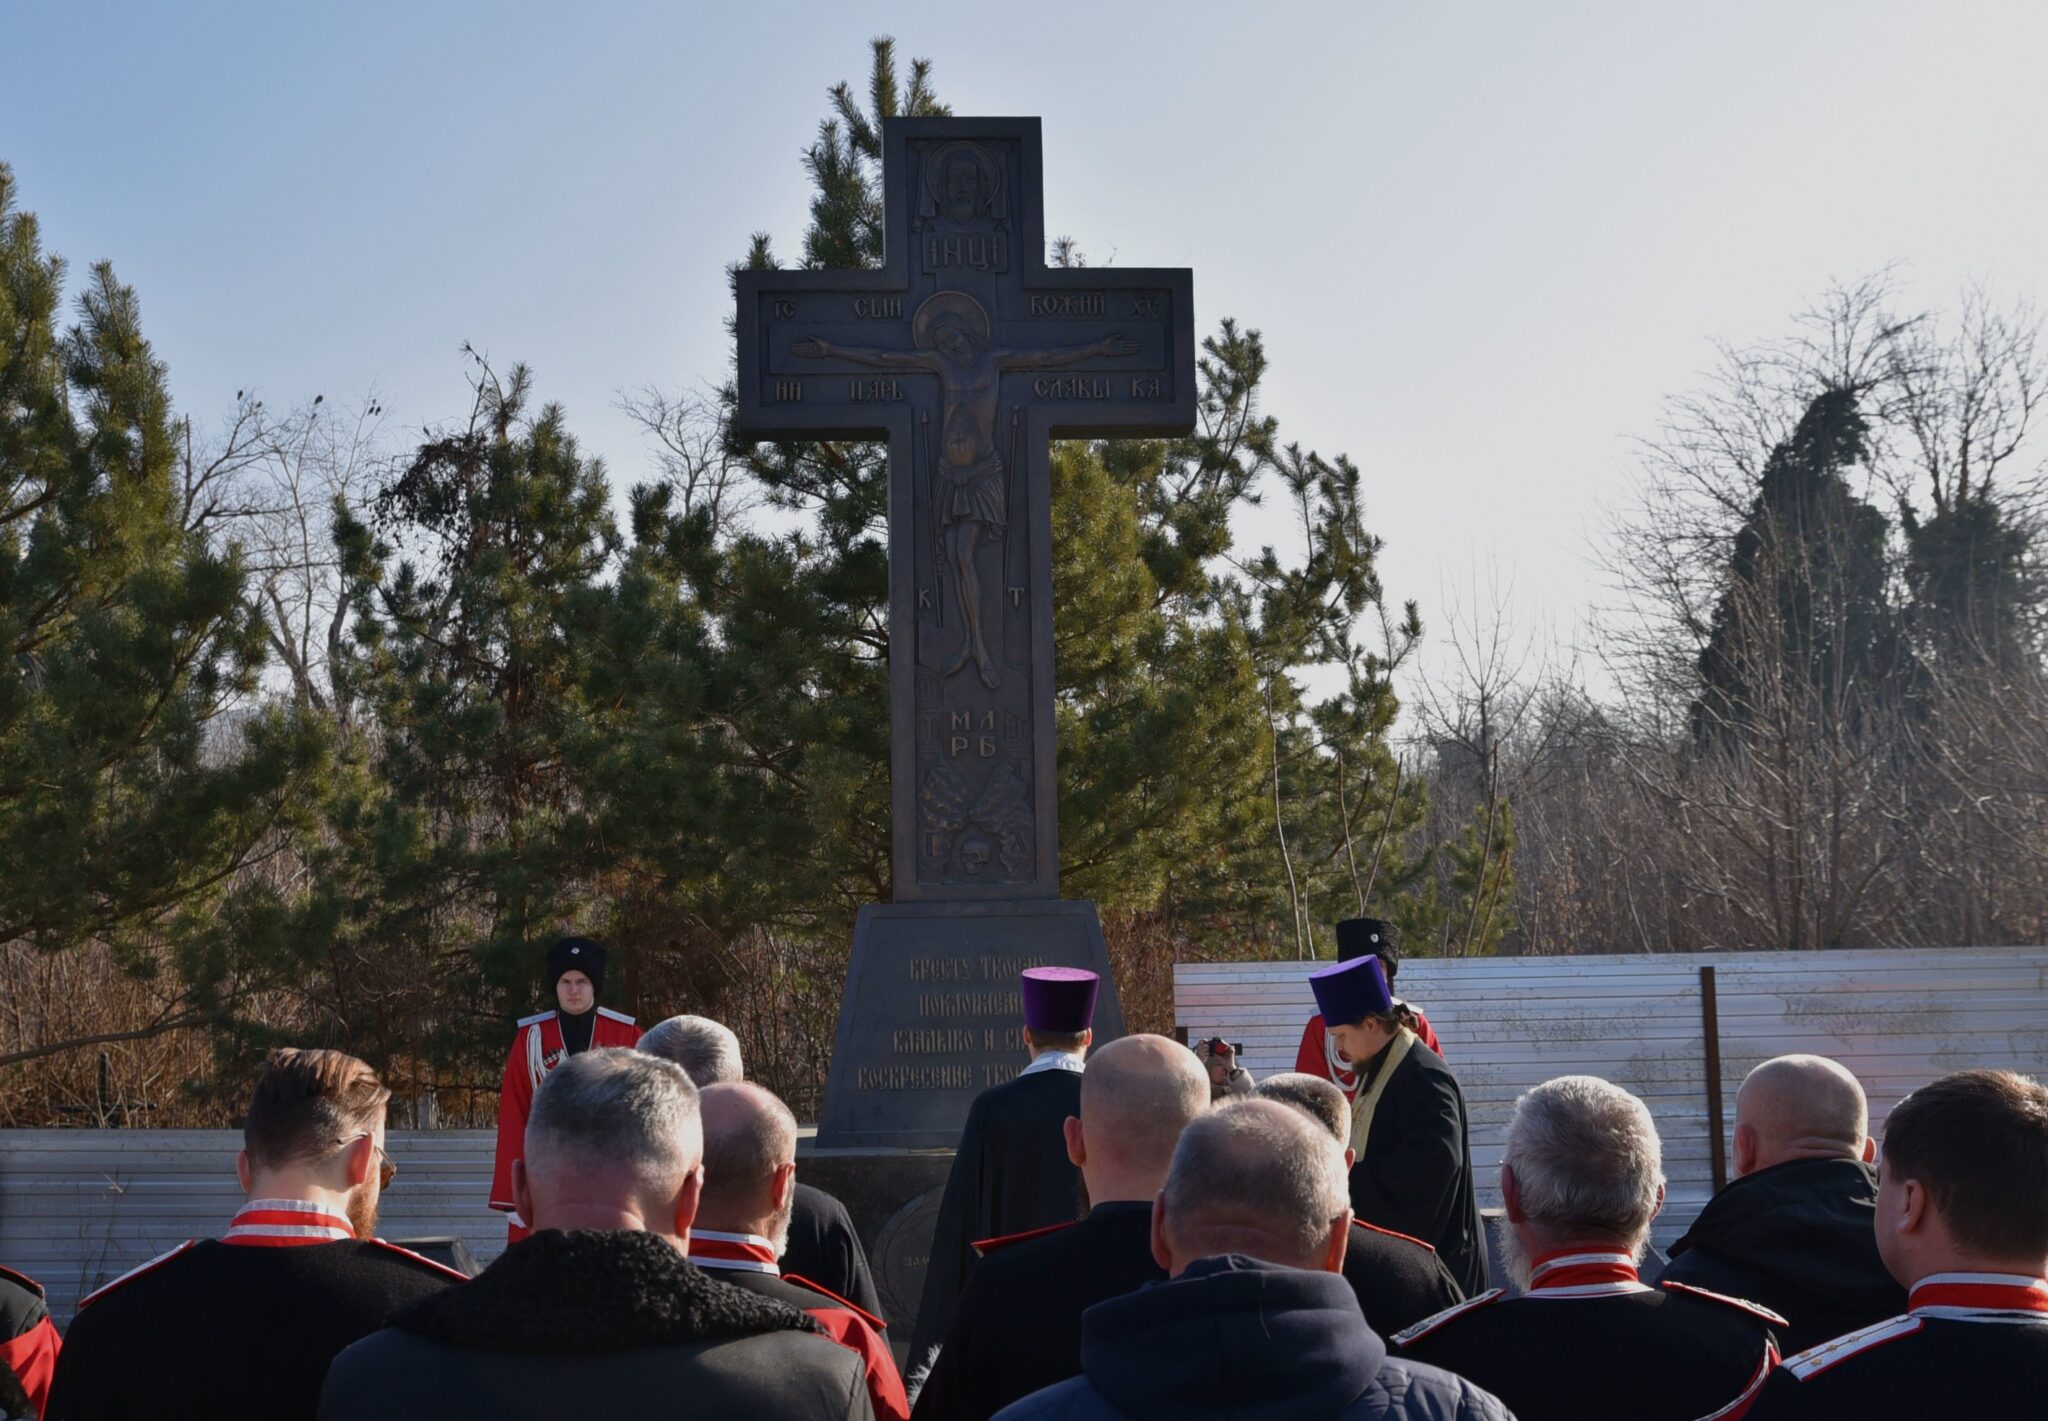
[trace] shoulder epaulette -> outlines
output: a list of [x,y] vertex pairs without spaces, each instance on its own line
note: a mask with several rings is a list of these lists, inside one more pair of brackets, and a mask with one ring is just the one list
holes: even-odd
[[42,1286],[28,1276],[10,1268],[0,1265],[0,1278],[13,1282],[36,1295],[39,1299],[47,1297]]
[[1074,1226],[1077,1221],[1068,1221],[1010,1235],[975,1241],[971,1245],[978,1257],[986,1256],[991,1253],[1015,1244],[1055,1233]]
[[395,1243],[373,1237],[366,1242],[401,1256],[408,1261],[422,1265],[455,1281],[468,1282],[469,1275],[418,1252]]
[[1354,1218],[1352,1222],[1353,1227],[1404,1241],[1421,1247],[1433,1253],[1437,1251],[1434,1246],[1418,1238]]
[[535,1024],[555,1015],[556,1011],[548,1010],[522,1018],[516,1023],[517,1027],[522,1028]]
[[171,1259],[196,1246],[199,1240],[188,1239],[175,1247],[153,1258],[106,1283],[80,1299],[76,1307],[80,1309],[109,1292],[163,1265]]
[[1392,1339],[1396,1344],[1405,1348],[1460,1316],[1497,1302],[1506,1296],[1506,1288],[1493,1288],[1461,1303],[1454,1305],[1418,1322],[1395,1334]]
[[842,1297],[824,1286],[799,1275],[784,1273],[782,1277],[784,1281],[821,1295],[840,1308],[852,1313],[867,1323],[878,1332],[886,1331],[887,1324],[880,1319],[849,1300]]
[[595,1010],[602,1016],[627,1025],[636,1025],[635,1018],[631,1016],[600,1006]]
[[1904,1314],[1850,1332],[1785,1360],[1781,1365],[1801,1381],[1806,1381],[1842,1361],[1883,1344],[1921,1331],[1922,1320],[1910,1314]]
[[1661,1285],[1664,1289],[1700,1297],[1747,1313],[1758,1319],[1779,1327],[1789,1326],[1788,1320],[1778,1313],[1762,1304],[1677,1281],[1664,1281]]

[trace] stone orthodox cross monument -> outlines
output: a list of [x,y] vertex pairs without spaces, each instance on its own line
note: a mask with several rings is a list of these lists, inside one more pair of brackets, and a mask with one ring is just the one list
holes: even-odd
[[1048,439],[1187,433],[1196,413],[1190,272],[1179,269],[1049,269],[1045,266],[1038,119],[891,119],[884,128],[885,263],[879,270],[744,272],[738,278],[738,427],[752,437],[887,438],[890,466],[893,903],[861,910],[820,1129],[820,1145],[952,1145],[973,1095],[1022,1066],[1017,973],[1037,963],[1093,967],[1105,976],[1097,1039],[1122,1031],[1093,904],[1058,900]]

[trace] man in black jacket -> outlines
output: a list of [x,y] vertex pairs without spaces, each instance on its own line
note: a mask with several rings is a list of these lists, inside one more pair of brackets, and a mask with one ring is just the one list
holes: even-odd
[[1853,1074],[1831,1059],[1791,1054],[1764,1062],[1749,1074],[1737,1095],[1734,1136],[1735,1179],[1715,1195],[1672,1251],[1662,1278],[1760,1302],[1788,1319],[1779,1342],[1788,1355],[1905,1311],[1906,1293],[1884,1267],[1873,1228],[1878,1187],[1865,1093]]
[[913,1421],[984,1421],[1010,1402],[1081,1372],[1082,1315],[1090,1306],[1166,1277],[1151,1248],[1151,1204],[1162,1185],[1182,1130],[1209,1107],[1209,1084],[1195,1056],[1175,1041],[1155,1035],[1137,1035],[1114,1041],[1096,1053],[1081,1081],[1080,1114],[1064,1122],[1068,1156],[1080,1168],[1092,1206],[1085,1220],[1011,1238],[979,1241],[981,1254],[954,1309],[943,1345],[916,1402]]
[[1277,1101],[1253,1099],[1224,1104],[1184,1130],[1151,1217],[1154,1254],[1171,1279],[1098,1304],[1083,1316],[1083,1375],[1035,1393],[1000,1412],[997,1421],[1132,1421],[1178,1418],[1242,1421],[1311,1417],[1329,1421],[1513,1421],[1504,1405],[1477,1387],[1430,1366],[1388,1356],[1385,1344],[1366,1324],[1351,1290],[1339,1275],[1350,1221],[1341,1153],[1319,1125]]
[[81,1302],[59,1357],[45,1415],[49,1421],[121,1421],[220,1417],[311,1418],[329,1362],[343,1349],[376,1329],[392,1307],[423,1300],[464,1281],[461,1274],[373,1237],[379,1196],[395,1171],[383,1149],[387,1090],[367,1063],[336,1051],[283,1050],[271,1053],[248,1109],[237,1175],[249,1198],[219,1240],[191,1240],[91,1293]]
[[548,1421],[585,1412],[671,1414],[681,1404],[697,1415],[792,1418],[796,1421],[872,1421],[861,1357],[827,1339],[803,1311],[719,1282],[687,1261],[686,1250],[701,1194],[703,1145],[697,1092],[680,1066],[637,1051],[609,1047],[574,1056],[551,1072],[537,1090],[513,1184],[520,1213],[535,1229],[465,1286],[394,1312],[390,1325],[347,1350],[332,1365],[321,1401],[321,1421]]

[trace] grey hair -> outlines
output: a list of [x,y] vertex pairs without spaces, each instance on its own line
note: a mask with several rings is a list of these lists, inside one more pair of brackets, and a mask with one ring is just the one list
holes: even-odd
[[1600,1078],[1582,1075],[1558,1077],[1534,1088],[1518,1098],[1506,1137],[1503,1164],[1514,1173],[1522,1209],[1532,1222],[1551,1230],[1563,1229],[1609,1236],[1639,1248],[1655,1215],[1662,1185],[1661,1142],[1647,1106],[1636,1096]]
[[737,1082],[745,1078],[739,1040],[729,1028],[710,1018],[692,1015],[675,1015],[656,1024],[643,1034],[636,1049],[667,1059],[682,1067],[698,1087]]
[[798,1127],[792,1111],[774,1094],[753,1084],[734,1082],[706,1086],[699,1097],[705,1122],[703,1213],[714,1216],[750,1201],[770,1174],[795,1158]]
[[1300,1110],[1330,1131],[1341,1147],[1349,1145],[1351,1127],[1350,1109],[1341,1089],[1327,1079],[1302,1072],[1287,1072],[1271,1075],[1254,1086],[1252,1093],[1255,1098],[1275,1100]]
[[525,1157],[530,1171],[600,1164],[627,1168],[647,1184],[664,1185],[678,1180],[700,1164],[702,1152],[698,1092],[686,1073],[674,1063],[627,1048],[600,1048],[570,1056],[545,1077],[535,1093],[525,1133]]
[[1297,1109],[1278,1102],[1253,1098],[1227,1102],[1188,1124],[1179,1139],[1163,1191],[1165,1214],[1178,1238],[1197,1237],[1206,1230],[1267,1236],[1287,1256],[1265,1260],[1304,1267],[1322,1253],[1333,1224],[1350,1206],[1342,1152],[1324,1128]]

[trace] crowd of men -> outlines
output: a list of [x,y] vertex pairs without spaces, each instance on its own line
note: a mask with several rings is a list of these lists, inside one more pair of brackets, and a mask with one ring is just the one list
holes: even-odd
[[[1819,1056],[1786,1056],[1757,1066],[1736,1096],[1735,1179],[1704,1208],[1654,1282],[1640,1272],[1665,1191],[1661,1141],[1645,1102],[1607,1081],[1580,1075],[1545,1081],[1516,1102],[1500,1168],[1506,1286],[1469,1289],[1434,1243],[1362,1216],[1359,1171],[1390,1125],[1359,1120],[1361,1105],[1409,1059],[1423,1100],[1442,1055],[1421,1043],[1370,952],[1316,994],[1354,1079],[1306,1069],[1252,1082],[1230,1054],[1143,1034],[1092,1047],[1086,975],[1052,971],[1024,991],[1034,1067],[978,1108],[947,1193],[957,1231],[1031,1218],[1008,1235],[972,1239],[970,1261],[934,1292],[905,1386],[859,1242],[841,1206],[797,1181],[797,1122],[776,1095],[746,1080],[736,1039],[715,1021],[673,1017],[628,1046],[566,1045],[531,1091],[502,1185],[521,1234],[474,1279],[376,1237],[378,1202],[397,1172],[384,1146],[388,1093],[369,1064],[333,1050],[274,1051],[250,1099],[237,1175],[248,1200],[217,1239],[186,1243],[87,1296],[61,1342],[27,1279],[0,1277],[0,1413],[79,1421],[125,1418],[551,1418],[601,1409],[651,1416],[1042,1421],[1191,1416],[1457,1421],[2038,1415],[2048,1394],[2048,1088],[2008,1071],[1963,1070],[1908,1094],[1874,1139],[1855,1075]],[[1442,1226],[1460,1236],[1464,1163],[1427,1163],[1453,1184]],[[1447,1155],[1462,1137],[1461,1117],[1440,1132]]]

